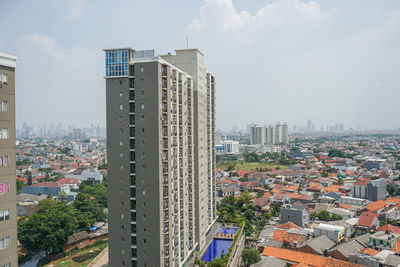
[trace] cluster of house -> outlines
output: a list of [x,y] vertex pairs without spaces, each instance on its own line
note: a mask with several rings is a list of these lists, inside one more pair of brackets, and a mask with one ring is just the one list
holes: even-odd
[[[400,266],[400,228],[389,223],[397,223],[400,216],[400,197],[390,197],[372,202],[367,200],[345,196],[340,197],[330,202],[305,203],[297,202],[290,204],[283,204],[279,218],[270,222],[260,234],[258,238],[257,247],[263,256],[263,266],[270,266],[272,257],[272,262],[279,260],[281,265],[300,263],[316,266],[355,266],[359,264],[367,266]],[[309,218],[312,212],[319,212],[324,210],[331,214],[340,214],[342,218],[335,221],[322,221],[317,219],[313,221]],[[260,205],[260,199],[255,198],[254,205]],[[318,259],[322,260],[320,264],[311,264]],[[328,259],[321,259],[322,257],[329,258],[330,263],[324,262]],[[261,209],[268,211],[267,205]],[[291,253],[285,252],[289,248]]]
[[[63,140],[24,139],[19,141],[17,145],[17,175],[16,179],[23,182],[22,193],[17,195],[17,205],[18,216],[30,215],[35,212],[39,201],[49,195],[54,197],[58,197],[60,192],[65,192],[67,202],[74,200],[81,184],[91,185],[101,183],[103,179],[103,175],[108,172],[104,169],[99,170],[98,167],[106,162],[106,151],[104,141],[95,139],[88,142],[83,142]],[[32,184],[28,186],[28,179],[30,175]],[[48,181],[50,177],[52,181]]]
[[[272,219],[258,237],[257,246],[262,256],[262,261],[253,266],[285,266],[299,264],[298,266],[400,266],[400,229],[397,225],[400,218],[400,197],[397,197],[397,190],[400,185],[400,173],[395,156],[399,149],[391,143],[380,142],[372,136],[371,140],[356,140],[352,142],[337,142],[336,148],[346,154],[352,154],[352,159],[336,157],[328,152],[313,152],[315,145],[308,143],[301,144],[299,149],[290,151],[292,158],[298,162],[285,169],[270,170],[265,172],[234,170],[228,171],[217,170],[217,196],[221,198],[230,195],[236,196],[247,189],[253,196],[253,203],[260,216],[262,212],[272,212],[272,203],[277,202],[282,204],[280,216]],[[327,151],[329,144],[318,144],[319,151]],[[329,214],[328,219],[316,216],[322,211]],[[388,185],[395,189],[392,197],[387,191]]]

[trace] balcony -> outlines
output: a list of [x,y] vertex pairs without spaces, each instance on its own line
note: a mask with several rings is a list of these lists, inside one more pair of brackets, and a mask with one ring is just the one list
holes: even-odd
[[163,78],[161,82],[162,88],[163,89],[167,89],[168,85],[167,87],[167,79],[165,78]]

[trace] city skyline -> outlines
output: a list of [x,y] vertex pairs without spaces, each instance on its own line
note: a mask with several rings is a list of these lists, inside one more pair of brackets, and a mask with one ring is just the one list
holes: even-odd
[[[155,0],[144,2],[118,2],[112,5],[99,5],[93,2],[78,0],[59,2],[51,1],[23,2],[24,8],[20,8],[20,2],[5,1],[2,6],[6,12],[0,17],[0,22],[13,24],[0,33],[0,51],[18,56],[20,63],[16,80],[18,85],[16,118],[17,128],[24,120],[38,126],[46,121],[61,121],[66,124],[76,123],[79,128],[92,122],[99,125],[105,125],[105,88],[102,79],[104,75],[102,48],[133,44],[137,47],[152,47],[165,54],[177,47],[186,48],[188,39],[189,47],[197,47],[209,56],[206,63],[211,71],[218,74],[219,80],[217,95],[217,129],[228,130],[237,124],[241,129],[251,121],[272,121],[279,110],[279,120],[294,126],[310,118],[320,128],[339,122],[352,129],[359,125],[363,128],[389,129],[400,127],[393,124],[400,109],[396,102],[400,93],[396,88],[396,59],[399,55],[400,3],[393,1],[365,1],[361,2],[280,0],[250,1],[214,0],[191,2]],[[149,37],[137,39],[125,34],[131,25],[146,24],[146,29],[136,29],[139,34]],[[161,24],[147,16],[149,12],[162,18],[165,23]],[[170,42],[163,42],[168,34]],[[135,16],[130,16],[136,9],[144,12],[134,12]],[[243,66],[252,66],[248,68],[239,67],[238,62]],[[246,77],[245,81],[234,77]],[[146,34],[150,29],[154,34]]]

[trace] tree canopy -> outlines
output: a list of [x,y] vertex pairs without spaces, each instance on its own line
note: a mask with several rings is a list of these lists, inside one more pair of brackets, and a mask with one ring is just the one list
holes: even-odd
[[26,219],[22,219],[18,228],[18,238],[24,248],[29,252],[34,252],[43,250],[47,252],[47,253],[52,252],[56,253],[62,251],[63,246],[67,243],[68,237],[76,231],[76,223],[75,212],[72,206],[59,203],[49,199],[46,199],[41,201],[37,212]]

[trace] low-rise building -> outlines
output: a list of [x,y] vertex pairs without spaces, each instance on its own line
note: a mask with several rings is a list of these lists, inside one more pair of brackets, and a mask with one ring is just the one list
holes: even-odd
[[369,236],[369,245],[375,249],[384,250],[392,250],[395,245],[396,245],[397,241],[400,237],[400,234],[396,234],[388,232],[379,231]]
[[24,186],[22,189],[22,193],[37,195],[47,195],[58,196],[59,191],[63,191],[68,194],[70,191],[69,187],[66,185],[61,184],[57,182],[39,182],[30,186]]
[[304,227],[309,224],[309,213],[308,209],[304,206],[299,206],[287,204],[283,206],[281,210],[281,214],[280,219],[281,217],[281,223],[292,222],[301,227]]
[[338,243],[343,240],[343,239],[345,235],[345,228],[341,226],[339,226],[328,224],[324,224],[320,223],[322,224],[316,225],[313,228],[314,232],[313,233],[314,237],[317,237],[321,235],[325,235],[335,242]]

